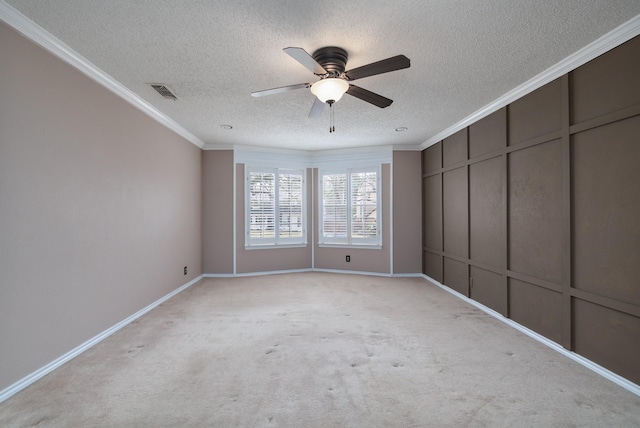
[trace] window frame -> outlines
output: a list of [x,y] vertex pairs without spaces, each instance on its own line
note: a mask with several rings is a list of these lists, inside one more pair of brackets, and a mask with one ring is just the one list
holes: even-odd
[[[244,194],[245,208],[245,249],[275,248],[296,247],[303,247],[308,245],[307,238],[307,227],[308,223],[307,206],[307,172],[306,168],[289,168],[269,167],[251,166],[245,165],[245,190]],[[252,173],[269,174],[274,174],[275,178],[274,195],[274,236],[267,238],[256,238],[251,236],[251,182],[250,178]],[[281,205],[280,194],[281,190],[280,177],[285,174],[298,175],[301,177],[301,237],[282,237],[280,233],[280,219]]]
[[[318,246],[325,247],[373,248],[377,249],[382,248],[382,181],[381,164],[377,166],[350,168],[337,168],[319,169],[318,174]],[[352,220],[353,199],[352,188],[352,175],[360,173],[376,173],[376,237],[366,238],[355,237]],[[329,236],[325,236],[324,231],[324,176],[346,174],[347,180],[347,194],[346,209],[347,215],[346,236],[342,237]]]

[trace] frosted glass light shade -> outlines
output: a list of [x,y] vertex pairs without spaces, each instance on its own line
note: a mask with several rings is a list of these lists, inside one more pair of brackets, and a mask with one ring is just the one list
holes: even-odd
[[326,78],[314,83],[311,87],[311,92],[321,101],[325,103],[330,100],[335,102],[339,100],[345,92],[349,89],[349,85],[346,80],[338,78]]

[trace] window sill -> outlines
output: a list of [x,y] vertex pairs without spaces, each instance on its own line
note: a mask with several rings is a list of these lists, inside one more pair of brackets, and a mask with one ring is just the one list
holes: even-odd
[[382,245],[378,244],[351,244],[329,243],[318,243],[318,246],[322,248],[337,248],[360,249],[382,249]]
[[245,245],[243,249],[247,250],[274,249],[295,248],[304,248],[308,247],[308,243],[298,243],[294,244],[259,244]]

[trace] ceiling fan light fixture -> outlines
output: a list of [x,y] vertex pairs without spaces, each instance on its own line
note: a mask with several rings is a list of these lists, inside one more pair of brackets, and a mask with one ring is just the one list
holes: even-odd
[[311,87],[311,92],[321,101],[325,103],[329,101],[335,102],[338,101],[349,88],[349,83],[345,80],[341,78],[326,78],[314,83]]

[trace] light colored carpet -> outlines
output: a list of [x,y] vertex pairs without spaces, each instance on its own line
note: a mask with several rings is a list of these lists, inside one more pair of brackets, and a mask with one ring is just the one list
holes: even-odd
[[19,427],[392,427],[501,427],[549,426],[636,427],[640,425],[640,398],[419,278],[388,278],[324,273],[305,273],[225,279],[204,279],[0,405],[0,426]]

